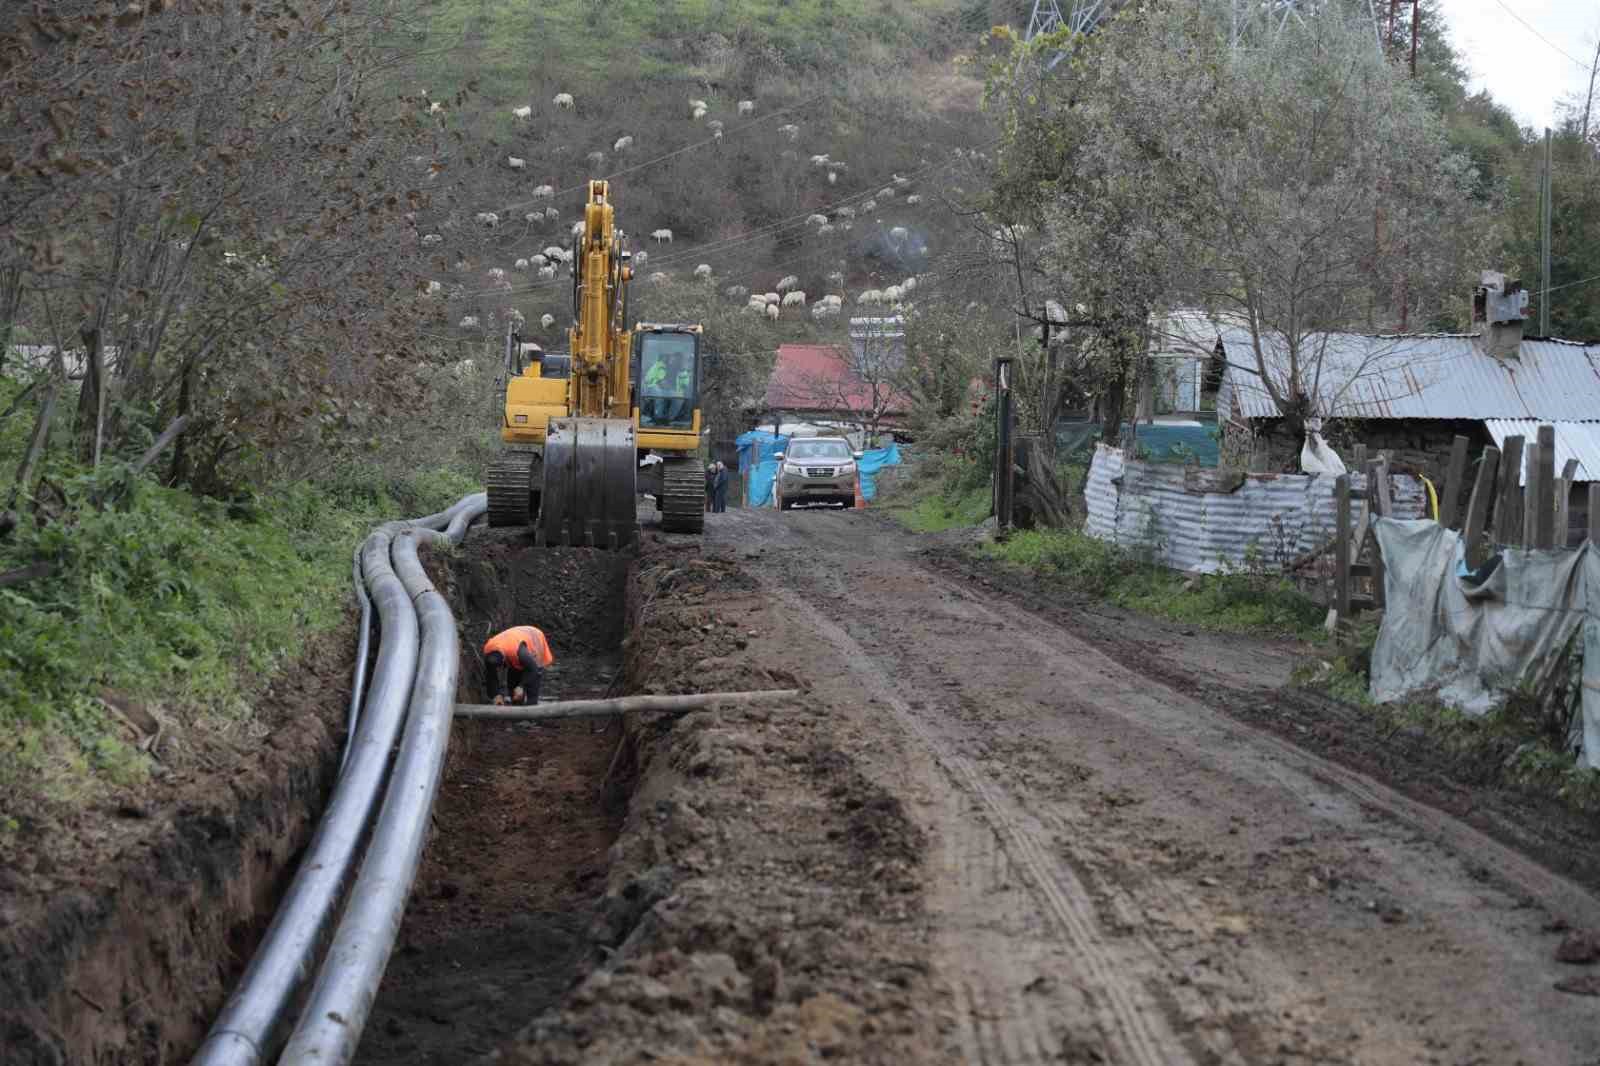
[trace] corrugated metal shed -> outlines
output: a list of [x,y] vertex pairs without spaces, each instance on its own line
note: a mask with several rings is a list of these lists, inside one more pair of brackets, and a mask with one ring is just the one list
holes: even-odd
[[[1383,419],[1521,419],[1583,421],[1600,419],[1600,345],[1583,345],[1561,341],[1522,341],[1519,358],[1501,361],[1482,352],[1473,337],[1465,335],[1366,336],[1355,334],[1328,334],[1312,338],[1302,350],[1302,379],[1315,375],[1320,358],[1320,379],[1315,385],[1324,417]],[[1229,410],[1235,417],[1270,418],[1280,415],[1259,375],[1250,335],[1231,327],[1220,331],[1229,362],[1224,385]],[[1279,385],[1287,379],[1288,360],[1280,337],[1264,339],[1267,374]]]
[[[1198,492],[1189,490],[1189,473],[1179,466],[1125,461],[1121,450],[1098,444],[1085,489],[1087,515],[1086,532],[1135,551],[1146,551],[1166,566],[1192,572],[1211,572],[1244,566],[1251,557],[1271,570],[1323,544],[1335,530],[1334,477],[1311,475],[1248,475],[1234,492]],[[1420,480],[1409,476],[1393,477],[1395,517],[1425,517],[1425,496]],[[1352,474],[1352,488],[1364,489],[1365,476]]]
[[[1544,422],[1534,419],[1485,419],[1484,423],[1494,440],[1496,446],[1503,449],[1505,438],[1512,436],[1523,436],[1527,442],[1536,441],[1539,425],[1553,425],[1555,433],[1555,473],[1559,476],[1567,461],[1575,458],[1579,464],[1575,480],[1579,482],[1600,481],[1600,422],[1578,422],[1566,421]],[[1527,470],[1525,461],[1520,483],[1526,484]]]

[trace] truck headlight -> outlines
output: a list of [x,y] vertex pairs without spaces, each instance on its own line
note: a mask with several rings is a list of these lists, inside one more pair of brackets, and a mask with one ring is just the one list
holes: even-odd
[[800,475],[804,473],[804,468],[798,465],[784,463],[783,470],[784,473]]

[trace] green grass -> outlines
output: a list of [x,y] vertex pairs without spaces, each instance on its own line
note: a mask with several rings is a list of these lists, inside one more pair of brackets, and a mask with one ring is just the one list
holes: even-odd
[[350,599],[351,552],[377,521],[435,510],[477,487],[472,479],[444,470],[386,479],[360,467],[235,505],[140,481],[119,505],[101,509],[91,499],[104,484],[82,470],[67,477],[59,466],[51,472],[68,497],[64,516],[42,526],[27,518],[11,538],[0,543],[0,571],[49,560],[53,574],[0,591],[0,826],[12,796],[38,791],[61,798],[91,795],[99,784],[136,782],[147,770],[146,760],[118,739],[114,721],[98,697],[107,689],[140,702],[185,733],[195,728],[226,734],[249,730],[253,699],[269,679],[300,655],[309,638],[336,625]]
[[991,494],[988,486],[978,486],[952,496],[941,493],[926,494],[903,500],[891,500],[887,506],[889,513],[912,531],[923,533],[940,532],[954,528],[977,526],[989,515],[991,503]]

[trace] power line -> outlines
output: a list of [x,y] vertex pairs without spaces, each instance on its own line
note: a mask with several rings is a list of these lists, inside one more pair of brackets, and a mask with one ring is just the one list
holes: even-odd
[[1532,34],[1555,51],[1586,71],[1591,69],[1589,64],[1571,55],[1548,39],[1502,0],[1496,0],[1497,4]]
[[1532,295],[1539,296],[1569,288],[1600,281],[1600,275],[1595,275],[1590,277],[1554,286],[1553,286]]

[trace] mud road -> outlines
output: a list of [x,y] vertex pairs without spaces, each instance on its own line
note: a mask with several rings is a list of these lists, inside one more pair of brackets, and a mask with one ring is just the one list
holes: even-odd
[[1449,815],[1230,714],[1234,704],[1261,705],[1288,677],[1294,649],[1200,634],[1124,634],[1129,621],[1085,607],[1067,624],[930,564],[920,542],[872,513],[732,511],[707,523],[706,552],[727,554],[756,580],[777,628],[749,651],[803,673],[813,702],[859,740],[852,753],[862,773],[895,795],[925,834],[925,929],[949,1057],[977,1063],[1591,1063],[1600,1061],[1600,1000],[1556,989],[1581,970],[1554,960],[1565,927],[1600,929],[1600,902],[1587,890]]

